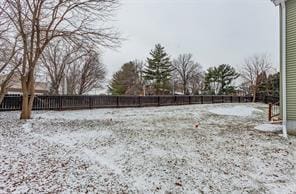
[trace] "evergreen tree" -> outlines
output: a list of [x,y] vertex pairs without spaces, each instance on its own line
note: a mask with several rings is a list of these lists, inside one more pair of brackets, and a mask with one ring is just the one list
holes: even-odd
[[140,81],[140,79],[138,69],[134,62],[131,62],[124,64],[119,71],[114,74],[109,87],[109,91],[114,95],[138,95],[141,93],[142,87]]
[[269,81],[269,95],[278,96],[279,96],[280,90],[280,73],[278,73],[280,72],[276,73],[272,75],[270,75],[268,79]]
[[267,73],[265,71],[260,74],[259,75],[257,79],[258,91],[257,89],[258,94],[265,95],[269,94],[268,93],[268,89],[269,85],[267,77]]
[[157,44],[156,46],[155,44],[155,49],[150,52],[151,58],[147,58],[147,62],[148,64],[145,69],[144,72],[144,76],[145,80],[149,81],[154,87],[156,91],[156,94],[159,95],[161,91],[163,94],[169,87],[169,81],[171,77],[171,73],[172,71],[170,59],[168,55],[165,51],[165,48],[163,47],[159,44]]
[[266,72],[262,72],[258,77],[258,93],[264,95],[266,95],[279,96],[280,84],[280,73],[271,74],[267,76]]
[[219,81],[219,77],[216,66],[215,68],[212,67],[208,69],[205,75],[205,90],[207,94],[212,95],[218,94],[219,91],[221,86],[220,85]]
[[222,64],[217,67],[211,68],[209,68],[205,76],[205,89],[211,94],[229,94],[234,92],[234,87],[230,85],[233,81],[239,77],[239,75],[232,66],[226,64]]

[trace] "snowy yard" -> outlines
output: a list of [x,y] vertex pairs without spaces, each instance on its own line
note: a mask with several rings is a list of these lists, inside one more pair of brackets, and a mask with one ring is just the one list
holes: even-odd
[[57,112],[34,112],[34,119],[27,122],[17,120],[19,112],[0,112],[0,119],[0,193],[57,193],[61,192],[68,193],[72,192],[91,193],[239,193],[294,193],[296,189],[296,138],[292,137],[286,140],[276,134],[259,132],[253,129],[257,125],[266,122],[267,112],[267,105],[261,104],[214,104],[212,105],[195,105],[187,106],[115,109],[105,109]]

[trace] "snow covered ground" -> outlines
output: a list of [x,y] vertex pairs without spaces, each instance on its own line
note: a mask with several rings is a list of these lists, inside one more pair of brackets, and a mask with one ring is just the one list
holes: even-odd
[[286,140],[276,134],[270,133],[263,133],[253,130],[256,125],[266,122],[267,106],[263,104],[215,104],[211,105],[195,105],[187,106],[116,109],[105,109],[57,112],[34,112],[34,119],[27,121],[18,121],[18,112],[0,112],[0,193],[108,193],[296,193],[296,138],[292,137]]

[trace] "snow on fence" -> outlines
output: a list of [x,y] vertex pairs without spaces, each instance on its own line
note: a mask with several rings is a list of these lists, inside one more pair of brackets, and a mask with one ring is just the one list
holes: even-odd
[[[210,96],[206,95],[200,96],[46,96],[41,96],[36,96],[34,100],[33,110],[58,110],[81,109],[104,108],[113,108],[134,107],[163,106],[180,105],[199,104],[227,103],[252,102],[252,97],[248,96]],[[22,96],[11,95],[7,95],[4,99],[0,106],[0,111],[7,111],[20,110],[21,106]]]

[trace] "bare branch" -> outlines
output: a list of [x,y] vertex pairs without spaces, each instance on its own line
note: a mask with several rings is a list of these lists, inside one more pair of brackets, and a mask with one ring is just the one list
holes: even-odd
[[195,83],[190,84],[191,81],[196,80],[197,76],[201,69],[201,67],[198,63],[193,60],[193,55],[191,54],[181,54],[177,59],[173,60],[173,65],[175,77],[181,84],[183,89],[183,94],[189,94],[189,85],[193,85]]
[[22,82],[23,100],[22,111],[21,118],[26,119],[30,118],[35,92],[35,72],[43,53],[47,46],[57,39],[63,39],[78,45],[94,45],[92,50],[97,50],[103,47],[115,47],[119,45],[120,41],[118,33],[111,27],[107,26],[107,22],[118,5],[118,0],[41,0],[0,0],[0,24],[6,24],[11,27],[9,32],[10,36],[19,37],[17,47],[21,49],[22,53],[22,64],[19,70]]
[[256,99],[256,95],[258,91],[258,88],[260,84],[260,76],[264,74],[268,74],[271,69],[272,69],[272,65],[267,55],[264,54],[260,55],[254,55],[246,59],[245,58],[245,63],[242,69],[241,77],[245,80],[245,84],[247,84],[251,90],[252,91],[253,99],[254,103]]

